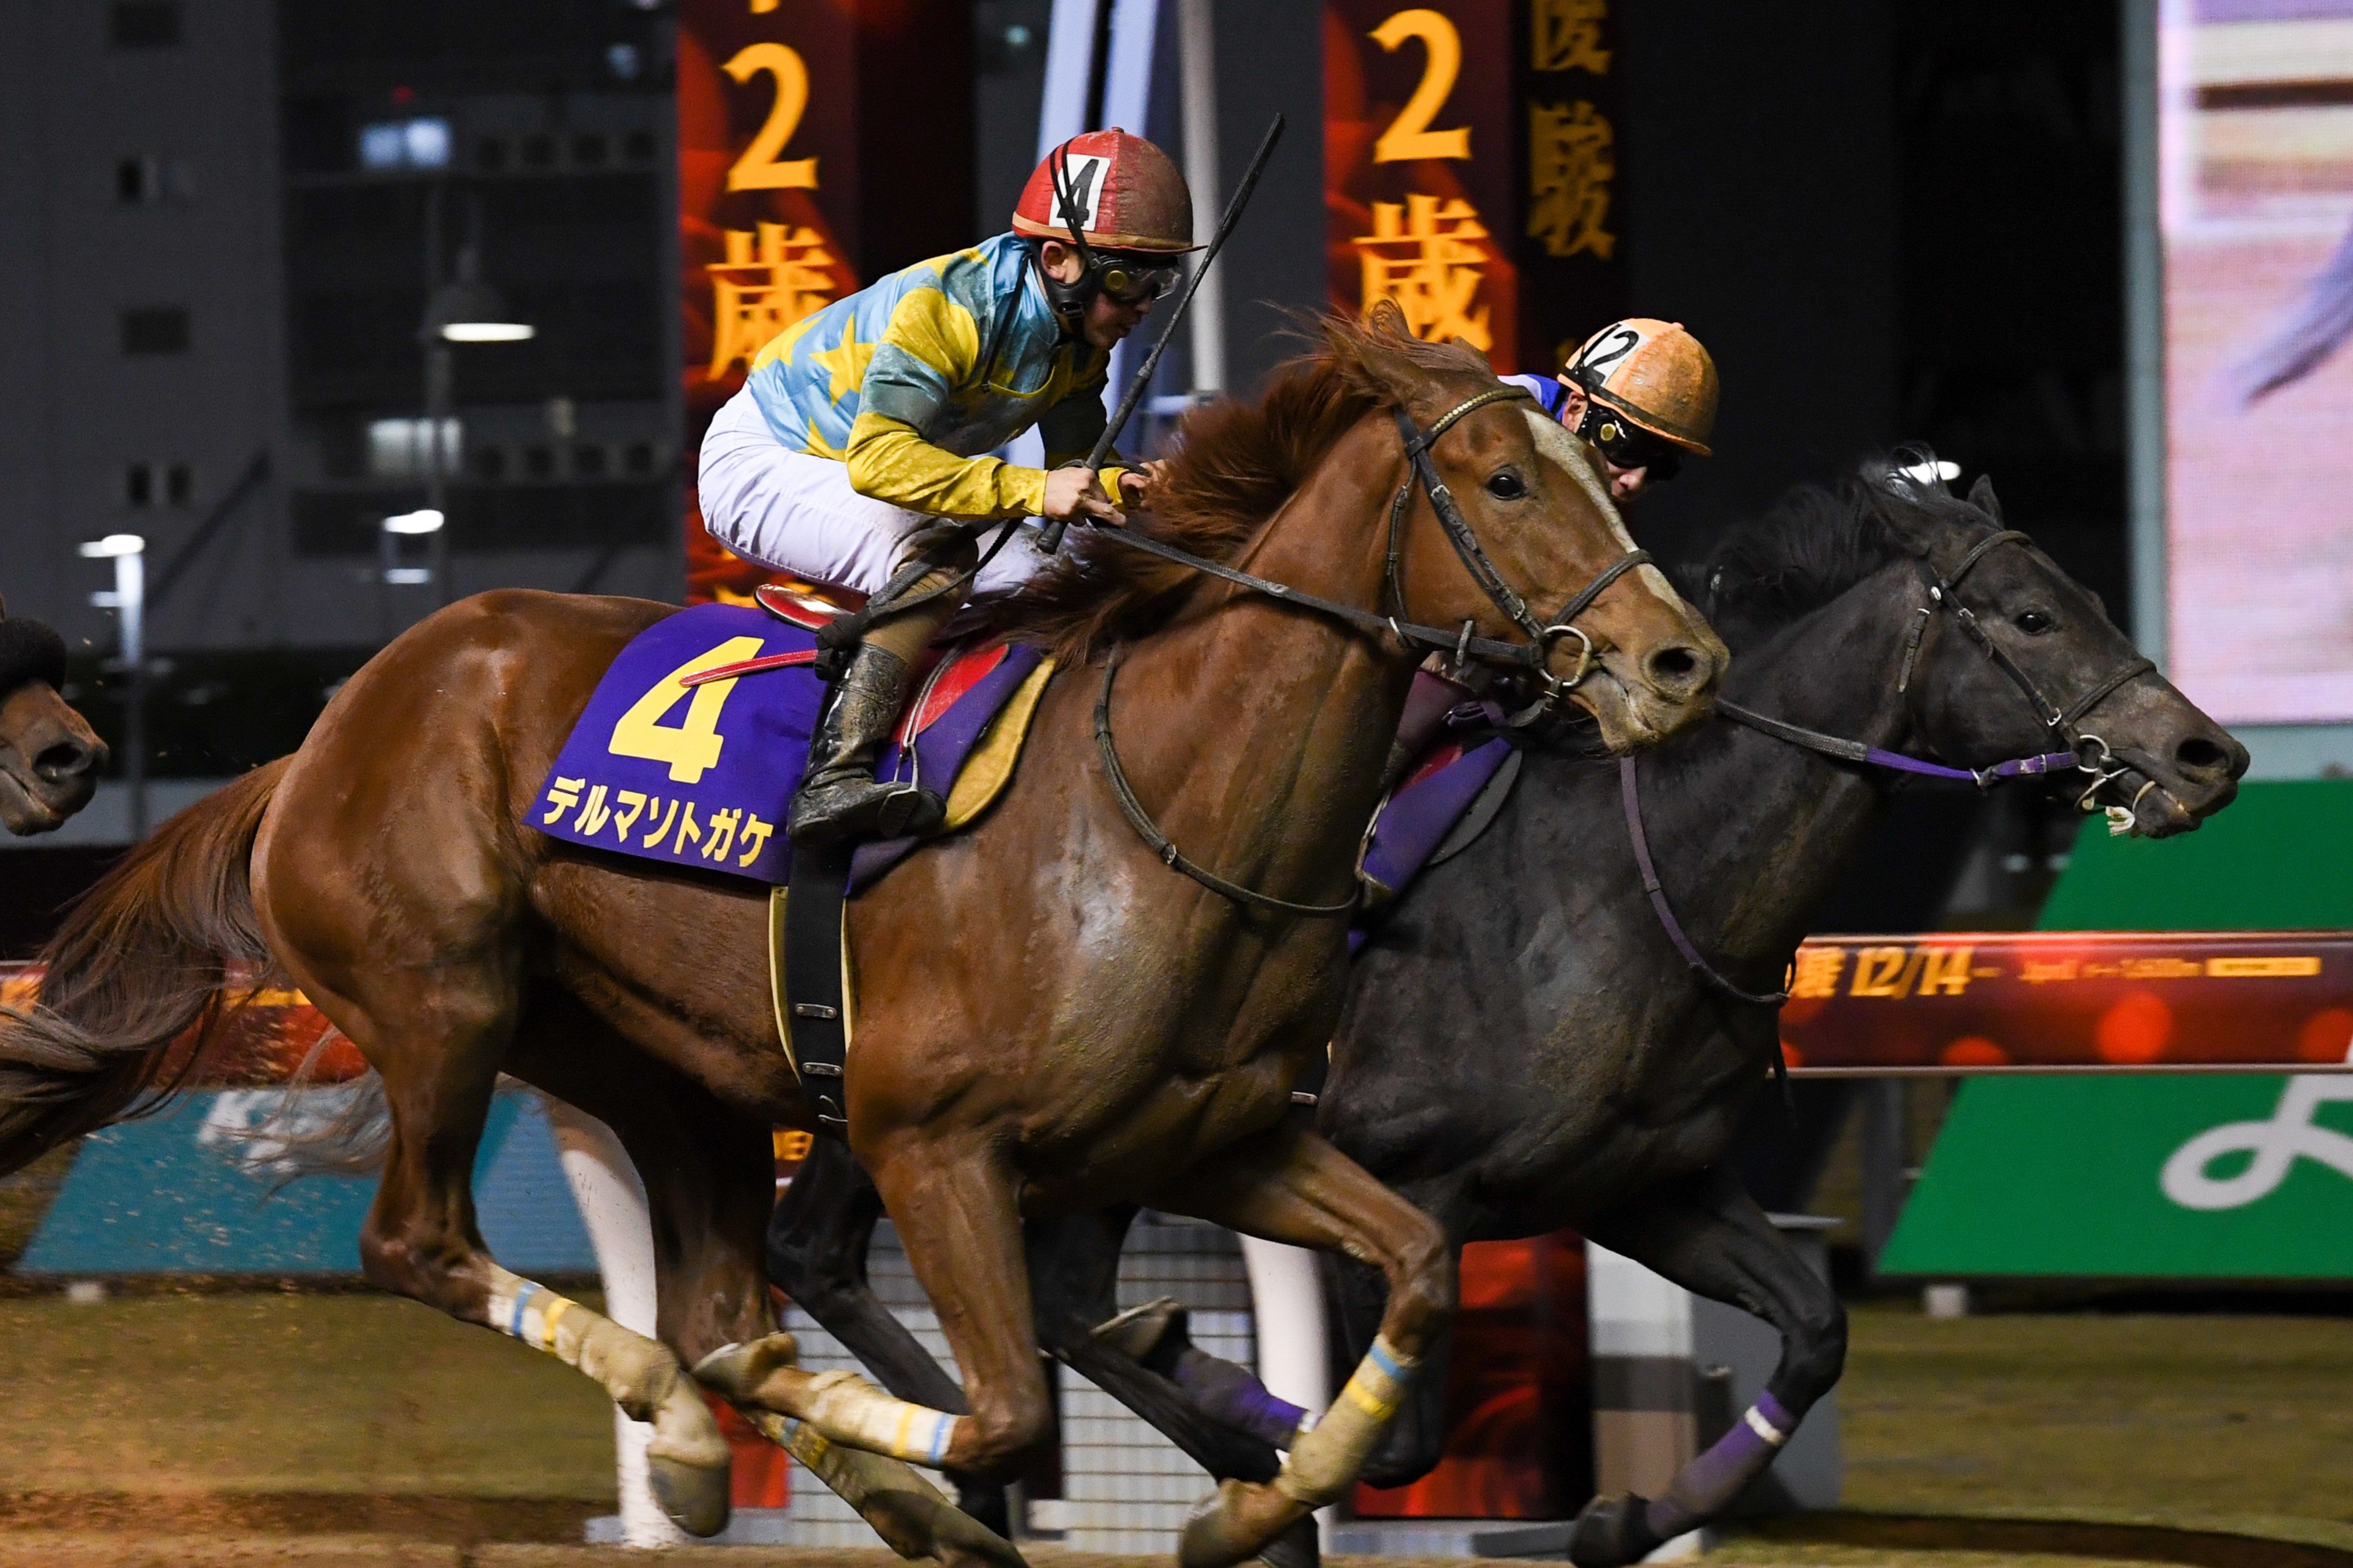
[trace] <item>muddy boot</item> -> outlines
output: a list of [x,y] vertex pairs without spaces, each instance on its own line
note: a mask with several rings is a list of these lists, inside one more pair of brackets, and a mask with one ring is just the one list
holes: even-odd
[[795,844],[817,845],[889,838],[935,832],[944,821],[944,805],[939,795],[909,783],[883,784],[874,778],[875,764],[901,714],[909,668],[904,658],[870,639],[859,647],[828,705],[813,748],[809,770],[788,812],[788,836]]

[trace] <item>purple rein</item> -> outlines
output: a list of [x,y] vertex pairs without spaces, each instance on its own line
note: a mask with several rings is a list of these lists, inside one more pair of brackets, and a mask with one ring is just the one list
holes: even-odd
[[1982,788],[2010,779],[2074,770],[2081,764],[2072,751],[2041,753],[2002,762],[1982,770],[1957,768],[1912,757],[1858,742],[1845,740],[1761,715],[1719,698],[1716,710],[1725,717],[1766,735],[1840,760],[1932,777],[1972,783]]
[[[1725,717],[1765,735],[1840,761],[1933,777],[1970,782],[1983,788],[2006,780],[2076,769],[2082,765],[2073,752],[2048,752],[2006,761],[1982,770],[1956,768],[1833,736],[1758,714],[1718,698],[1716,710]],[[1643,886],[1658,921],[1680,955],[1703,980],[1735,999],[1750,1005],[1777,1007],[1788,999],[1787,992],[1753,993],[1743,989],[1710,964],[1682,926],[1664,890],[1648,840],[1642,819],[1635,759],[1629,754],[1618,759],[1622,808]],[[1776,1079],[1783,1079],[1787,1069],[1777,1049]]]

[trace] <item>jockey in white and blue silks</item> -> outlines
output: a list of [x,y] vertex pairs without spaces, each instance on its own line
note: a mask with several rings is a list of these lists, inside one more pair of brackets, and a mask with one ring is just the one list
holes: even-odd
[[[943,524],[1035,516],[1122,521],[1116,500],[1140,500],[1151,479],[1149,466],[1060,467],[1088,454],[1107,423],[1103,396],[1111,350],[1176,281],[1177,256],[1192,247],[1190,202],[1176,166],[1153,144],[1115,129],[1073,138],[1038,168],[1013,215],[1013,232],[899,271],[798,322],[759,352],[744,389],[715,417],[701,447],[700,500],[708,531],[735,553],[812,582],[873,593],[918,558],[932,568],[905,595],[913,599],[951,583],[977,558],[973,533]],[[925,831],[939,820],[940,802],[931,792],[876,783],[872,765],[902,705],[909,665],[964,597],[954,592],[880,619],[866,632],[827,710],[787,829],[797,843]],[[999,554],[980,586],[1009,586],[1038,564],[1021,540]],[[1025,468],[989,454],[1033,426],[1041,433],[1047,468]]]

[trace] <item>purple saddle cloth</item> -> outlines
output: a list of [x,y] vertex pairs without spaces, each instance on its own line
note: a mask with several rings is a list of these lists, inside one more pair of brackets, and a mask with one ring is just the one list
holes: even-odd
[[[814,658],[815,633],[749,606],[705,604],[666,616],[632,639],[602,678],[523,819],[526,826],[572,844],[774,885],[788,880],[789,847],[781,826],[804,770],[824,689],[806,662],[688,685],[698,673],[778,655]],[[994,715],[1039,663],[1039,648],[1016,646],[949,652],[947,667],[922,683],[922,710],[881,760],[880,776],[916,775],[944,795]],[[853,885],[867,884],[915,847],[912,839],[862,848]],[[917,731],[911,748],[902,742],[908,727]]]
[[[1360,863],[1362,875],[1392,895],[1402,891],[1419,874],[1510,758],[1512,747],[1501,738],[1481,740],[1501,715],[1490,706],[1466,701],[1451,708],[1438,738],[1378,809]],[[1360,948],[1381,916],[1379,908],[1361,919],[1350,936],[1351,952]],[[1437,677],[1417,675],[1417,683],[1436,682]]]

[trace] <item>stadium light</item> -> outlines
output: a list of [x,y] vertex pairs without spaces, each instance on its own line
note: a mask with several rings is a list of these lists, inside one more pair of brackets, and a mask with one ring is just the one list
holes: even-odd
[[462,279],[440,285],[432,296],[425,324],[427,335],[452,342],[503,342],[527,341],[535,336],[535,326],[515,320],[498,291],[484,282]]
[[445,526],[446,517],[441,510],[428,508],[386,516],[381,525],[386,533],[407,536],[422,536],[436,533]]

